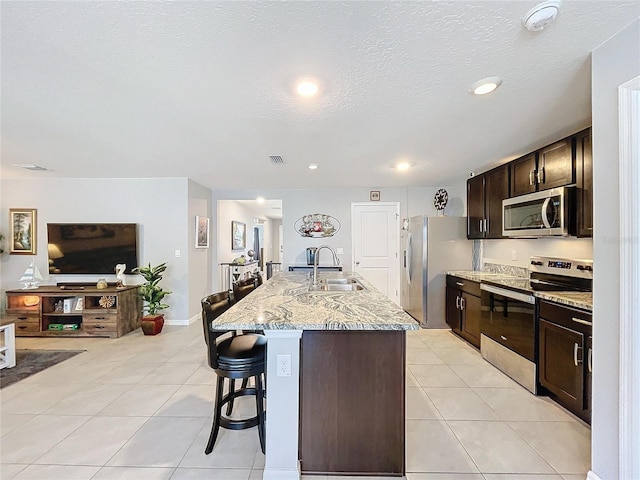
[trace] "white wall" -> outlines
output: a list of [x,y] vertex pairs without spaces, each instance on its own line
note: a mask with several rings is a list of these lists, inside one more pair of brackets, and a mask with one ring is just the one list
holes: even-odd
[[640,18],[598,48],[592,53],[593,168],[594,166],[594,263],[596,273],[594,277],[593,378],[592,455],[592,471],[602,480],[619,478],[619,371],[620,320],[619,297],[619,265],[620,253],[619,220],[620,210],[619,205],[618,86],[640,74]]
[[209,231],[209,248],[195,248],[196,236],[195,217],[198,216],[211,218],[212,205],[211,200],[211,190],[189,179],[188,184],[188,221],[190,226],[187,230],[189,234],[188,263],[188,269],[185,281],[188,285],[188,319],[199,320],[201,308],[199,300],[213,292],[211,276],[213,253],[215,239],[212,234],[211,221]]
[[[327,244],[336,248],[343,248],[344,254],[340,255],[343,267],[348,271],[352,270],[351,245],[351,203],[356,202],[368,202],[370,190],[380,190],[382,202],[400,202],[401,217],[421,214],[436,215],[433,198],[438,187],[426,187],[422,188],[400,188],[330,189],[300,190],[295,189],[277,190],[213,190],[213,201],[254,199],[261,196],[267,199],[282,199],[283,219],[283,271],[293,264],[306,264],[306,248]],[[330,215],[338,220],[341,226],[340,231],[332,237],[322,238],[301,237],[294,229],[295,222],[303,216],[311,213],[320,213]],[[445,215],[460,216],[465,215],[466,195],[466,184],[463,178],[458,185],[443,187],[449,192],[449,202],[445,211]],[[230,223],[232,215],[249,215],[232,206],[228,206],[229,211],[218,211],[220,231],[216,233],[224,245],[230,235]],[[232,258],[226,247],[222,247],[215,263],[225,262]],[[320,259],[320,264],[331,264],[330,255],[325,252]],[[274,261],[277,261],[277,245],[274,245]],[[274,238],[277,238],[277,225],[274,221]],[[214,288],[220,287],[218,282]]]
[[[593,259],[593,243],[591,238],[561,237],[563,238],[517,239],[499,239],[483,240],[483,262],[495,263],[527,268],[530,256],[537,255],[553,256],[586,259]],[[512,251],[516,251],[516,261],[512,260]]]
[[[48,270],[46,223],[58,222],[129,222],[139,224],[139,261],[142,265],[168,262],[168,267],[162,286],[174,293],[166,298],[171,308],[164,311],[167,322],[184,323],[189,317],[189,254],[193,247],[189,233],[193,229],[188,212],[188,182],[186,178],[141,179],[48,179],[14,180],[5,179],[1,181],[0,202],[2,209],[0,217],[0,231],[8,233],[8,208],[37,208],[37,254],[33,256],[3,254],[0,258],[2,266],[0,284],[2,291],[21,287],[18,279],[32,259],[46,278]],[[97,281],[99,276],[83,275],[55,275],[45,279],[45,283],[55,283],[59,281]],[[131,275],[127,280],[130,284],[140,283],[143,279]],[[175,258],[175,249],[184,252],[180,258]],[[115,281],[115,272],[113,276],[106,276],[108,281]]]

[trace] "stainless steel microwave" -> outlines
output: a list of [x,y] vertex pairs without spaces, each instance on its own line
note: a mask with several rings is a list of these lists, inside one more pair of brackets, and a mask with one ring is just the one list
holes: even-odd
[[569,217],[571,198],[571,187],[560,187],[503,200],[503,236],[512,237],[527,237],[532,238],[550,236],[570,236],[569,225]]

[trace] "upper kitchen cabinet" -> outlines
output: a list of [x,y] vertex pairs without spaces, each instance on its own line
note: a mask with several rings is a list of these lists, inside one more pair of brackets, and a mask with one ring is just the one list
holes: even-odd
[[509,172],[508,165],[504,165],[467,180],[467,238],[472,239],[489,239],[502,238],[502,200],[509,197]]
[[577,227],[577,237],[591,237],[593,233],[593,216],[592,212],[593,206],[592,202],[593,196],[592,151],[592,138],[591,129],[589,128],[575,135],[576,168],[577,204]]
[[511,173],[511,197],[557,187],[574,183],[575,179],[575,171],[572,150],[572,141],[569,137],[536,151],[510,163]]

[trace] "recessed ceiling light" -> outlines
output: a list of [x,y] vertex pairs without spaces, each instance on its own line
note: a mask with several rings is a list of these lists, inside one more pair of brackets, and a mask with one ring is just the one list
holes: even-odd
[[484,95],[490,93],[494,91],[502,84],[503,80],[499,77],[494,76],[492,77],[488,77],[478,81],[471,85],[469,92],[475,95]]
[[33,164],[12,164],[13,167],[17,167],[35,171],[44,171],[48,169],[44,167],[43,167]]
[[318,169],[318,165],[316,164],[310,164],[309,163],[308,168],[312,170]]
[[298,81],[296,85],[296,91],[300,96],[305,97],[312,97],[318,94],[319,90],[318,82],[315,79],[306,78]]
[[257,196],[256,201],[259,204],[263,204],[265,202],[265,198],[263,197],[258,197]]
[[538,32],[542,30],[555,20],[559,12],[561,4],[561,0],[550,0],[540,4],[529,10],[522,20],[524,27],[530,31]]
[[408,170],[411,166],[411,164],[405,161],[403,161],[398,163],[397,163],[395,167],[397,171],[404,171]]

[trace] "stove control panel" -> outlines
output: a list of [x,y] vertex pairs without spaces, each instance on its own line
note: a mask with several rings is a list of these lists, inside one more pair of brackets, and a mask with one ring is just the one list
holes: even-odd
[[593,275],[593,261],[585,259],[575,259],[539,256],[532,256],[530,259],[530,264],[529,268],[530,272],[535,272],[590,279]]

